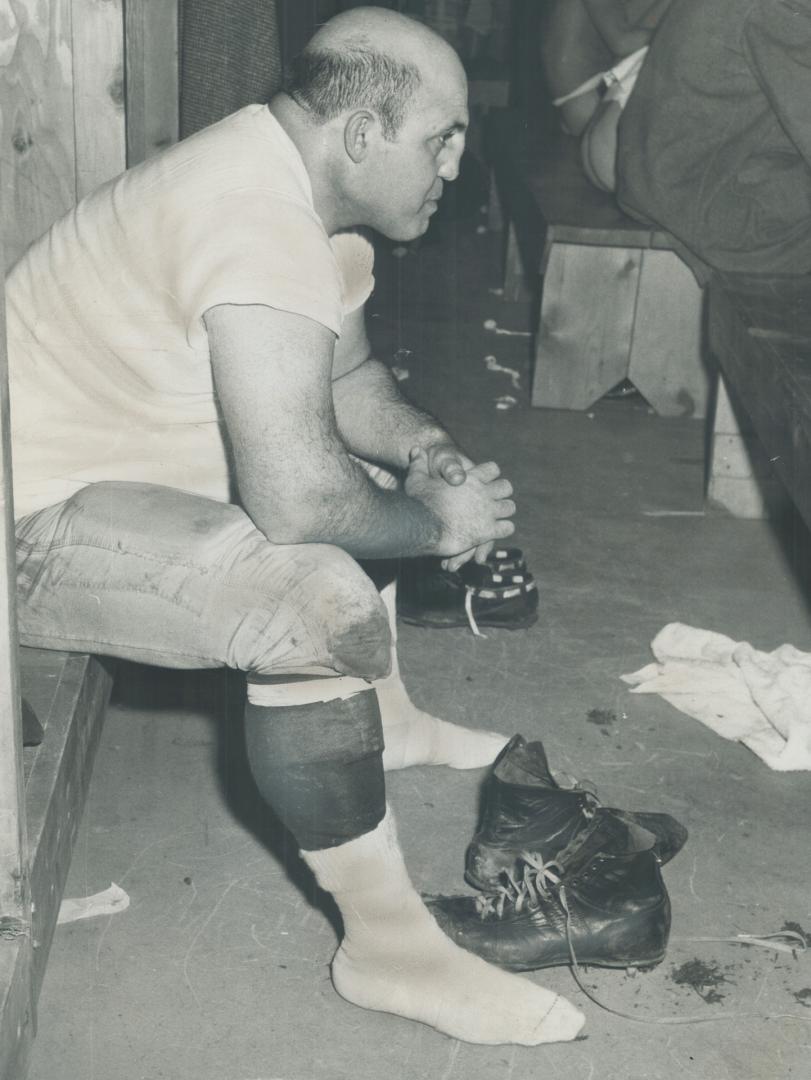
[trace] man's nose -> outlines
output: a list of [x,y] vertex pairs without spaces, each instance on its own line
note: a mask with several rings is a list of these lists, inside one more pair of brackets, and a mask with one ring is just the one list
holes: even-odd
[[459,174],[461,157],[464,149],[463,147],[457,150],[452,150],[449,148],[446,154],[441,161],[438,171],[439,177],[446,182],[455,180]]

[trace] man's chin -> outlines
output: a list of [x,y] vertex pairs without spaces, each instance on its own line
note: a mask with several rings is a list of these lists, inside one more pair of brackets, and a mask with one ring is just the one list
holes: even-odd
[[387,239],[397,242],[404,243],[414,240],[424,235],[427,231],[430,224],[430,215],[424,214],[418,218],[410,222],[408,226],[401,225],[390,229],[380,230]]

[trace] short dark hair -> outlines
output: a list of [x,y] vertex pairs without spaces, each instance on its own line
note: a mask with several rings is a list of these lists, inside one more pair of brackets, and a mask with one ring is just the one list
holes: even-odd
[[320,49],[306,49],[289,64],[282,90],[310,113],[317,123],[325,123],[347,110],[366,107],[373,110],[379,116],[384,137],[390,140],[395,137],[405,117],[408,104],[421,83],[420,71],[414,64],[404,63],[370,47],[350,46],[339,51]]

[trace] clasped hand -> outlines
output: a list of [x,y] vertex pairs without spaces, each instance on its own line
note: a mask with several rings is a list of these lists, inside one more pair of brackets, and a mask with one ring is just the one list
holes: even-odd
[[407,494],[418,499],[434,513],[441,525],[441,533],[435,552],[444,557],[443,566],[454,571],[475,556],[477,562],[484,563],[495,541],[512,535],[515,525],[509,520],[515,513],[512,485],[500,476],[500,469],[493,461],[476,465],[450,443],[437,443],[425,449],[415,447],[411,453],[405,488]]

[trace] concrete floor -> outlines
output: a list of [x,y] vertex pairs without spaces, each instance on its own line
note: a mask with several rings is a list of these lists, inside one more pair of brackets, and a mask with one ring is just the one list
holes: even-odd
[[[543,740],[554,769],[594,781],[605,803],[673,813],[690,828],[689,844],[664,871],[674,910],[667,960],[647,975],[589,969],[586,984],[609,1006],[645,1017],[721,1019],[711,1023],[633,1023],[587,1001],[565,967],[529,976],[571,997],[587,1013],[586,1040],[538,1049],[461,1045],[418,1024],[354,1008],[333,993],[327,966],[337,941],[332,911],[314,891],[295,854],[257,802],[242,761],[238,683],[223,673],[183,674],[124,667],[105,729],[66,896],[90,895],[116,881],[131,895],[129,911],[58,928],[42,996],[30,1080],[400,1080],[503,1077],[512,1080],[767,1080],[811,1077],[811,959],[692,939],[811,925],[807,826],[809,775],[774,773],[742,746],[726,742],[658,699],[630,695],[618,677],[649,661],[649,642],[664,624],[677,619],[770,649],[785,641],[811,649],[808,597],[796,567],[809,554],[806,533],[796,522],[779,534],[769,525],[702,513],[703,424],[653,417],[641,401],[602,402],[591,415],[533,410],[528,405],[528,345],[524,339],[496,338],[480,329],[484,317],[518,328],[529,325],[528,309],[504,304],[491,290],[497,283],[496,240],[475,230],[482,220],[474,210],[455,225],[446,218],[427,241],[400,259],[382,258],[372,328],[382,353],[410,372],[406,390],[438,413],[476,456],[497,459],[518,488],[520,541],[540,585],[540,621],[519,633],[401,629],[401,661],[415,700],[450,719]],[[413,877],[427,891],[462,891],[462,854],[473,829],[482,774],[436,769],[413,769],[389,778],[389,792]],[[485,370],[487,353],[521,374],[518,392],[507,375]],[[680,981],[685,963],[704,964],[705,986]],[[494,399],[508,393],[519,399],[513,409],[498,412]],[[595,725],[587,715],[596,708],[614,715],[615,721]]]

